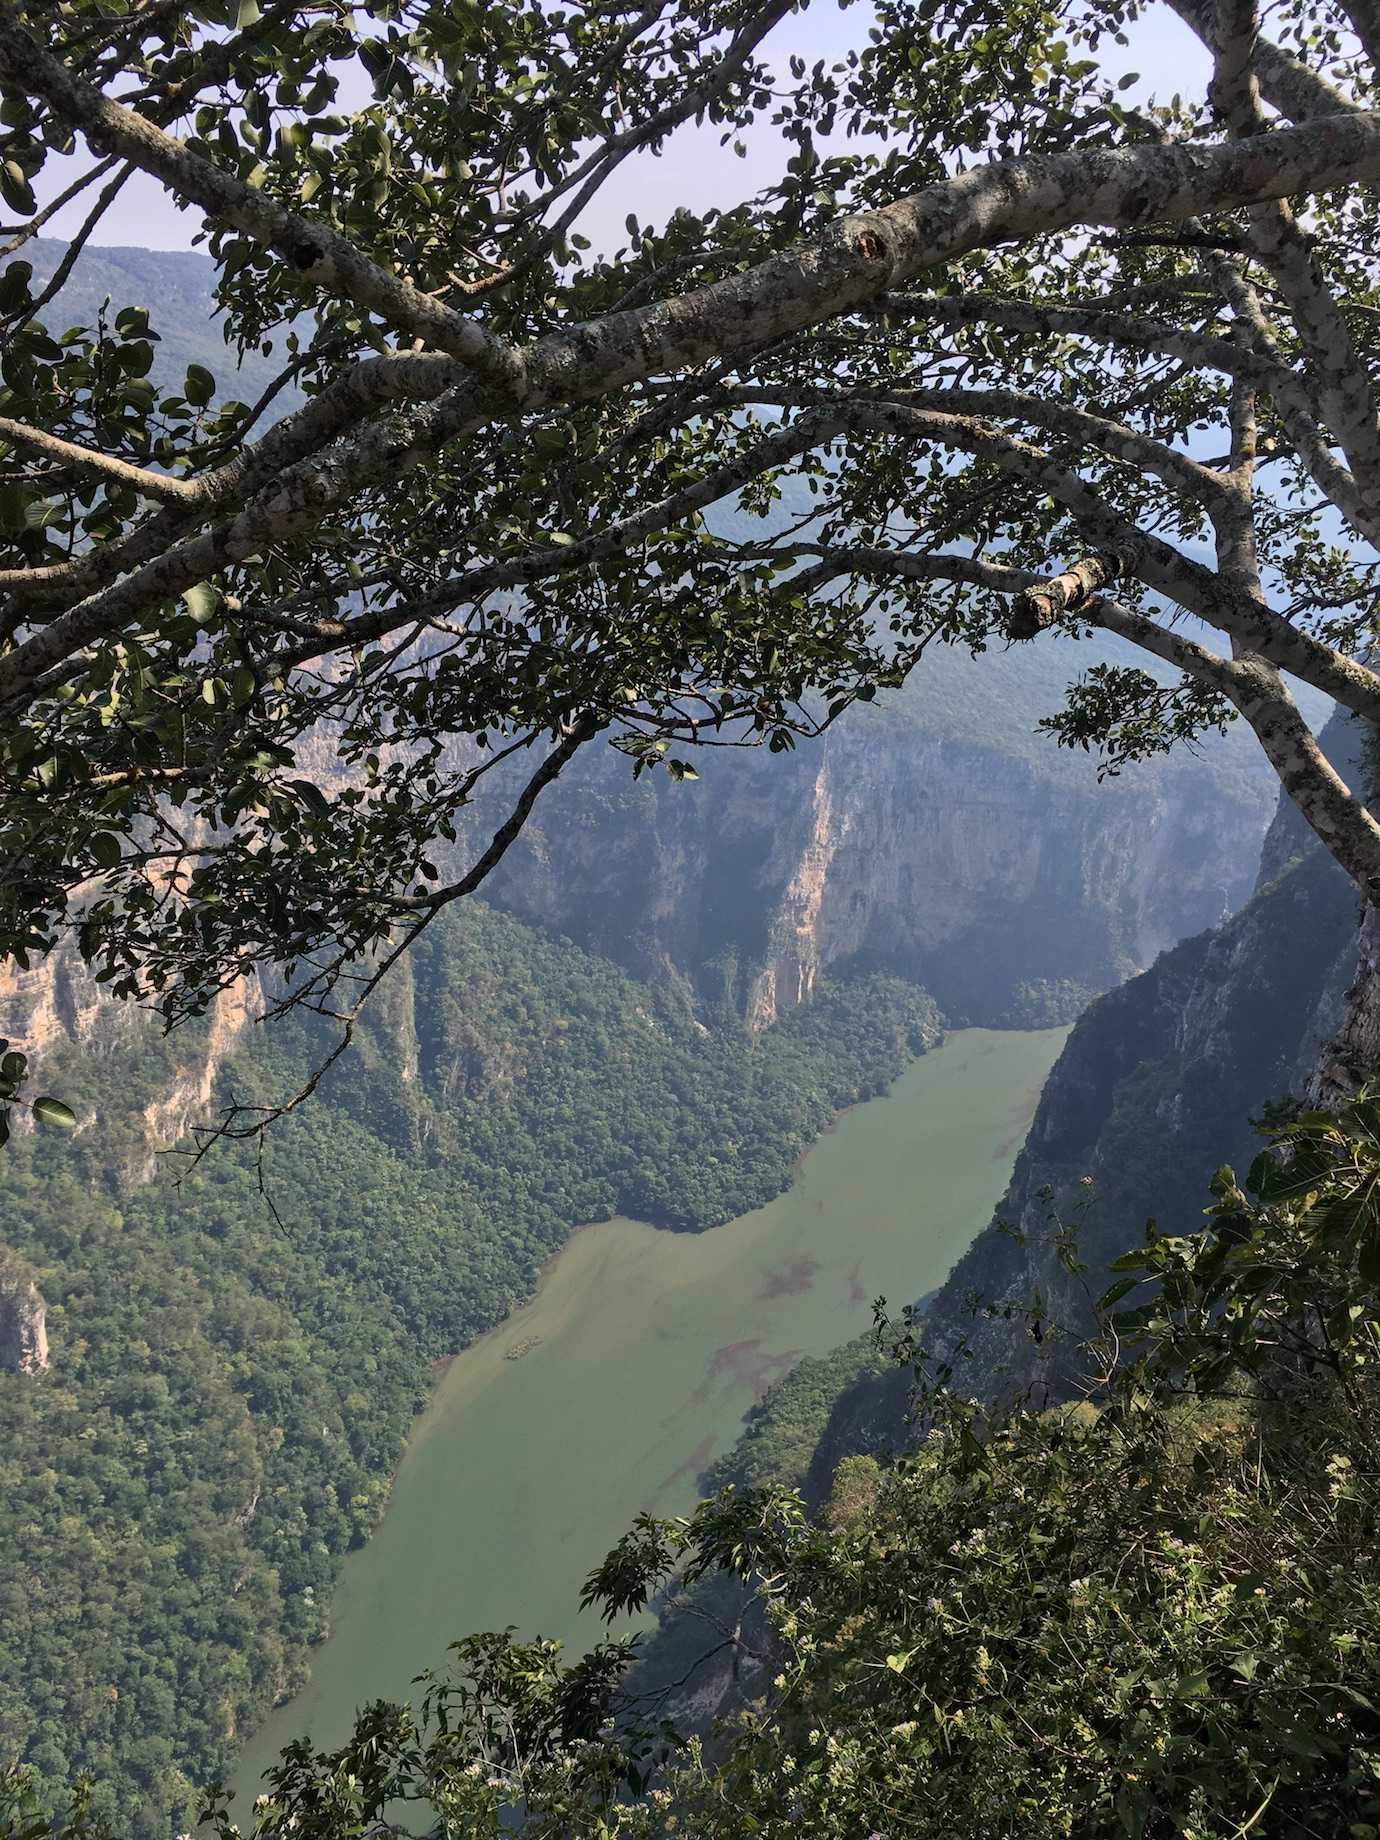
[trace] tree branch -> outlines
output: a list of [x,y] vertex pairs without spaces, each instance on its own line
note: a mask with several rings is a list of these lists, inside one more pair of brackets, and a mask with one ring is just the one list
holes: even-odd
[[[921,272],[969,251],[1084,223],[1138,223],[1230,208],[1293,192],[1380,175],[1380,116],[1359,112],[1226,145],[1145,146],[1005,161],[948,179],[885,208],[830,225],[817,240],[688,294],[556,332],[527,349],[524,386],[459,384],[432,409],[364,432],[325,459],[290,468],[218,532],[180,542],[106,594],[77,605],[0,663],[0,700],[19,698],[55,664],[138,610],[207,578],[264,547],[304,537],[364,487],[384,478],[394,482],[443,444],[520,407],[537,408],[599,399],[624,386],[710,358],[728,359],[842,314]],[[12,24],[13,9],[0,4],[0,72],[17,59],[20,83],[35,58],[65,96],[66,74]],[[225,175],[199,161],[216,182]]]
[[[1264,38],[1256,38],[1252,53],[1254,72],[1262,95],[1282,116],[1299,123],[1352,110],[1355,106],[1345,95],[1293,55]],[[1211,45],[1215,24],[1215,0],[1168,0],[1169,5],[1205,45]]]
[[972,418],[914,408],[903,402],[838,398],[834,393],[816,389],[745,388],[724,394],[726,398],[785,406],[829,407],[845,426],[926,440],[985,459],[1002,471],[1027,480],[1065,506],[1093,541],[1121,558],[1123,569],[1178,604],[1369,719],[1380,720],[1380,675],[1333,650],[1232,586],[1161,539],[1143,531],[1108,505],[1080,476],[1037,447]]
[[521,394],[521,357],[478,324],[373,263],[326,223],[286,209],[232,174],[194,154],[150,120],[108,98],[69,71],[58,58],[43,50],[23,27],[8,0],[0,4],[0,76],[30,94],[41,97],[64,124],[81,131],[95,150],[120,157],[160,180],[174,195],[201,206],[212,217],[231,224],[290,263],[305,283],[347,297],[394,328],[423,338],[428,346],[448,352],[479,375]]
[[1316,407],[1304,381],[1281,361],[1256,301],[1253,311],[1245,302],[1248,290],[1243,282],[1243,292],[1231,296],[1234,309],[1267,334],[1252,351],[1228,339],[1197,332],[1184,332],[1163,322],[1121,312],[1081,306],[1042,306],[998,296],[942,297],[904,297],[904,305],[931,320],[955,326],[974,326],[989,323],[1035,336],[1070,334],[1117,346],[1174,357],[1253,385],[1272,401],[1300,459],[1320,489],[1357,530],[1380,549],[1380,518],[1347,468],[1337,463],[1316,420]]
[[49,459],[90,470],[134,489],[146,496],[171,502],[195,501],[197,495],[195,487],[180,479],[157,473],[95,450],[89,449],[0,415],[0,440],[30,448]]
[[1055,577],[1019,592],[1013,603],[1007,629],[1013,640],[1030,640],[1065,614],[1082,611],[1088,602],[1100,589],[1116,579],[1123,572],[1120,558],[1111,552],[1095,552],[1085,556]]

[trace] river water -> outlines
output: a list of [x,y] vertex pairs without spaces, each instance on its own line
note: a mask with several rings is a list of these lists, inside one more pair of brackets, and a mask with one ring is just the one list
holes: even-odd
[[849,1110],[806,1154],[791,1190],[764,1207],[707,1233],[680,1235],[621,1218],[580,1229],[550,1265],[532,1302],[452,1361],[407,1444],[385,1518],[367,1545],[347,1559],[333,1609],[331,1635],[314,1655],[311,1681],[250,1741],[237,1775],[243,1803],[284,1744],[306,1733],[318,1747],[344,1741],[357,1706],[372,1698],[406,1699],[419,1671],[444,1663],[447,1643],[470,1631],[507,1627],[583,1645],[604,1633],[595,1616],[577,1614],[579,1586],[640,1509],[673,1515],[693,1505],[698,1471],[733,1443],[755,1398],[803,1354],[822,1354],[865,1329],[878,1294],[897,1307],[935,1288],[989,1217],[1002,1192],[1043,1083],[1068,1031],[1002,1032],[962,1030],[909,1068],[886,1096]]

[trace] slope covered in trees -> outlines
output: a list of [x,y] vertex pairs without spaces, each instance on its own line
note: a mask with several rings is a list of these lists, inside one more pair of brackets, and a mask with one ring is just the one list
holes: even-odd
[[[49,1787],[88,1769],[124,1835],[159,1836],[188,1823],[191,1792],[229,1764],[236,1740],[303,1671],[309,1644],[325,1630],[339,1557],[371,1529],[434,1359],[454,1352],[531,1292],[538,1268],[577,1223],[621,1210],[690,1230],[730,1218],[781,1190],[799,1153],[839,1106],[878,1091],[937,1034],[934,1007],[916,989],[879,978],[827,992],[806,1012],[757,1038],[708,1034],[671,1000],[569,946],[481,908],[438,928],[368,1035],[309,1113],[271,1136],[261,1171],[281,1226],[262,1199],[253,1158],[223,1147],[175,1181],[177,1164],[143,1187],[121,1187],[111,1159],[112,1123],[159,1088],[164,1048],[69,1055],[55,1063],[78,1109],[101,1126],[74,1139],[17,1138],[0,1172],[6,1232],[34,1268],[48,1303],[52,1366],[42,1377],[0,1374],[3,1643],[0,1647],[0,1748],[29,1759]],[[246,1044],[223,1071],[221,1089],[247,1099],[301,1077],[313,1044],[291,1030]]]
[[[865,1457],[841,1465],[825,1512],[813,1518],[789,1489],[730,1489],[678,1522],[642,1517],[589,1582],[589,1597],[612,1611],[639,1603],[669,1575],[734,1577],[759,1599],[771,1657],[765,1689],[718,1746],[684,1745],[619,1698],[627,1649],[611,1643],[570,1666],[550,1645],[482,1635],[457,1643],[451,1670],[424,1683],[417,1707],[370,1706],[338,1752],[288,1751],[254,1819],[259,1836],[335,1840],[401,1810],[414,1827],[499,1836],[515,1818],[538,1840],[656,1840],[682,1830],[717,1840],[853,1833],[1088,1835],[1093,1840],[1216,1840],[1256,1828],[1285,1840],[1370,1832],[1380,1816],[1380,1597],[1373,1560],[1380,1529],[1376,1484],[1379,1106],[1366,1099],[1279,1125],[1243,1180],[1220,1170],[1205,1226],[1146,1235],[1097,1307],[1097,1384],[1082,1404],[1038,1410],[1021,1401],[985,1412],[932,1378],[924,1347],[902,1330],[893,1352],[914,1367],[929,1428],[918,1446],[886,1469]],[[22,1810],[28,1787],[12,1778],[8,1805]]]

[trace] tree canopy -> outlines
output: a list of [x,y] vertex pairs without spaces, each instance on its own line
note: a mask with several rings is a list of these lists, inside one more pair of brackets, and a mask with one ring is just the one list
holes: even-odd
[[[1313,827],[1369,898],[1380,882],[1380,829],[1325,759],[1287,688],[1287,673],[1376,720],[1380,677],[1368,664],[1380,498],[1373,189],[1380,163],[1371,0],[1275,7],[1268,37],[1248,0],[1171,0],[1213,61],[1207,94],[1132,109],[1108,69],[1134,11],[1117,0],[882,0],[844,57],[808,62],[791,50],[804,5],[725,0],[550,6],[531,0],[0,4],[0,249],[0,947],[25,959],[70,932],[100,979],[182,1017],[255,966],[279,966],[291,999],[353,1015],[360,993],[341,967],[369,952],[380,970],[444,904],[479,887],[550,780],[596,740],[683,776],[698,745],[787,747],[916,669],[931,644],[989,645],[1104,627],[1144,651],[1148,669],[1097,665],[1053,724],[1062,743],[1103,750],[1109,771],[1241,715]],[[217,275],[230,368],[156,388],[157,302],[115,303],[93,325],[63,327],[54,301],[134,174],[199,216]],[[658,196],[655,154],[691,121],[737,145],[766,134],[791,153],[767,189],[698,215]],[[54,275],[37,283],[24,244],[76,199],[94,201]],[[618,186],[644,204],[619,248],[592,247],[581,223]],[[484,776],[523,769],[493,838],[474,838],[465,814]],[[281,363],[257,402],[233,398],[233,352]],[[781,510],[788,477],[810,494],[804,515]]]

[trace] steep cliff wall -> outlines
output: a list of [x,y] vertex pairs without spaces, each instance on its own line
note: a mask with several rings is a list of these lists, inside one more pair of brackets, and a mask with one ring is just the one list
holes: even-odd
[[[63,946],[30,970],[0,963],[0,1035],[29,1056],[34,1093],[52,1081],[78,1114],[78,1133],[99,1129],[101,1158],[126,1181],[144,1181],[152,1174],[157,1150],[177,1142],[209,1113],[217,1073],[248,1023],[262,1012],[262,994],[257,980],[245,980],[216,996],[205,1017],[165,1038],[154,1018],[133,1005],[112,1001],[86,971],[72,949]],[[16,1106],[11,1115],[12,1128],[22,1132],[32,1128],[27,1110]]]
[[[1148,971],[1094,1002],[1076,1026],[1049,1080],[994,1224],[975,1242],[928,1308],[929,1339],[937,1353],[958,1357],[961,1386],[991,1395],[1029,1387],[1063,1390],[1078,1381],[1077,1336],[1088,1327],[1087,1292],[1064,1273],[1052,1245],[1054,1219],[1075,1226],[1094,1295],[1111,1260],[1139,1240],[1146,1219],[1190,1230],[1201,1217],[1211,1172],[1225,1160],[1243,1164],[1254,1152],[1251,1122],[1271,1100],[1314,1090],[1357,978],[1359,902],[1348,880],[1312,839],[1291,806],[1282,803],[1264,843],[1256,893],[1231,921],[1165,952]],[[894,1442],[903,1417],[905,1386],[895,1375],[868,1376],[842,1396],[817,1454],[814,1481],[824,1485],[840,1455]],[[1327,732],[1329,751],[1344,773],[1354,773],[1355,734],[1338,719]],[[1036,1294],[1066,1333],[1031,1338],[1025,1312]],[[995,1316],[973,1311],[978,1300],[997,1307]]]
[[33,1375],[46,1369],[49,1363],[49,1349],[46,1328],[46,1305],[29,1269],[9,1248],[0,1244],[0,1372],[22,1375]]
[[[700,782],[677,786],[658,774],[634,781],[626,757],[599,746],[541,800],[529,826],[485,889],[485,897],[679,993],[703,1022],[760,1029],[809,999],[822,973],[882,969],[900,973],[932,992],[951,1023],[1040,1024],[1071,1019],[1091,997],[1143,969],[1163,947],[1218,921],[1247,895],[1274,784],[1245,734],[1211,742],[1203,757],[1154,763],[1102,784],[1089,760],[1060,753],[1035,727],[1091,653],[1052,644],[978,659],[950,651],[901,696],[851,711],[826,737],[787,756],[703,750]],[[0,1032],[28,1051],[39,1069],[56,1044],[75,1041],[88,1065],[119,1052],[146,1053],[157,1028],[132,1008],[108,1003],[71,954],[59,953],[28,973],[0,967]],[[174,1140],[205,1111],[224,1051],[259,1006],[256,989],[227,992],[201,1029],[181,1031],[162,1047],[163,1071],[149,1087],[141,1135],[117,1151],[132,1176],[148,1173],[149,1146]],[[469,861],[508,808],[500,784],[475,806],[448,868]],[[383,991],[374,1014],[400,1020],[391,1051],[406,1080],[418,1052],[399,1007]],[[302,751],[302,769],[328,780],[334,756],[319,736]]]
[[857,709],[825,737],[788,757],[722,752],[699,756],[700,782],[676,786],[655,775],[633,785],[622,757],[597,752],[545,798],[487,892],[503,906],[556,927],[646,976],[679,981],[706,1012],[721,1010],[760,1026],[806,998],[829,966],[884,966],[924,984],[954,1022],[996,1024],[1069,1020],[1089,997],[1146,968],[1164,947],[1220,921],[1247,897],[1276,788],[1242,734],[1213,742],[1202,757],[1153,763],[1101,784],[1089,759],[1062,754],[1034,728],[1085,659],[1079,647],[978,658],[952,651],[885,707]]

